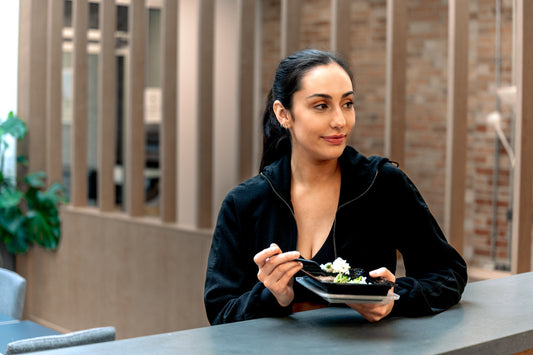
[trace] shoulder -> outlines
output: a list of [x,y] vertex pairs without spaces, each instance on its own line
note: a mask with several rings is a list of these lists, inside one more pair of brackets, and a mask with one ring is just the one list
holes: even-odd
[[265,178],[259,174],[242,182],[233,188],[226,196],[224,200],[223,204],[244,205],[248,205],[252,203],[256,200],[261,200],[269,190],[269,185]]

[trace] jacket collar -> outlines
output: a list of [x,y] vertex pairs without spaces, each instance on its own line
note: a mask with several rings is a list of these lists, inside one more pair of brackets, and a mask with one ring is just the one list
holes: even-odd
[[[338,204],[341,205],[364,194],[371,186],[379,169],[388,159],[375,156],[368,158],[361,154],[352,147],[347,146],[339,159],[342,177],[341,186],[341,199]],[[290,189],[291,177],[290,154],[286,154],[280,159],[264,168],[262,174],[268,179],[275,190],[288,202],[290,202]]]

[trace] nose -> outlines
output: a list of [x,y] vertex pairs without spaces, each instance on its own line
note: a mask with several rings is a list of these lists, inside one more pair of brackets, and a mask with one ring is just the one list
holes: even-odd
[[337,129],[343,128],[346,124],[346,119],[342,110],[342,108],[337,108],[337,109],[333,111],[330,123],[331,127]]

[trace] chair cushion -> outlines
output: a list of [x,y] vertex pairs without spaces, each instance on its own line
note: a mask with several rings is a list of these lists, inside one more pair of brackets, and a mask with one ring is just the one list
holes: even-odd
[[21,340],[12,342],[7,345],[5,355],[18,354],[22,354],[30,352],[54,349],[103,342],[115,340],[115,327],[101,327],[99,328],[95,328],[73,332],[65,334],[39,337]]

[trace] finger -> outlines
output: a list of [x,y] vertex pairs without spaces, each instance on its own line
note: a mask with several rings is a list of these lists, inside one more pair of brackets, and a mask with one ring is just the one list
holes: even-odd
[[372,277],[382,277],[390,281],[394,282],[396,280],[395,275],[390,272],[387,268],[383,267],[380,268],[375,270],[370,271],[369,274]]
[[277,254],[272,256],[266,259],[263,265],[259,269],[258,275],[259,279],[268,277],[268,275],[275,273],[274,277],[276,281],[279,280],[286,271],[287,269],[295,265],[284,265],[290,262],[299,257],[300,253],[296,251],[286,252],[288,253]]
[[[276,271],[266,279],[263,282],[266,287],[271,290],[274,295],[278,295],[288,293],[290,288],[291,290],[293,285],[294,275],[304,266],[300,263],[296,262],[289,262],[291,263],[286,263],[276,269]],[[278,270],[279,270],[283,268],[284,272],[278,274]]]
[[288,285],[297,272],[302,269],[303,265],[301,262],[296,262],[290,261],[280,265],[274,270],[273,274],[273,278],[276,283],[283,285]]
[[266,263],[269,258],[277,254],[281,254],[281,249],[274,243],[272,243],[269,248],[264,249],[256,254],[253,259],[256,264],[260,267],[261,267]]

